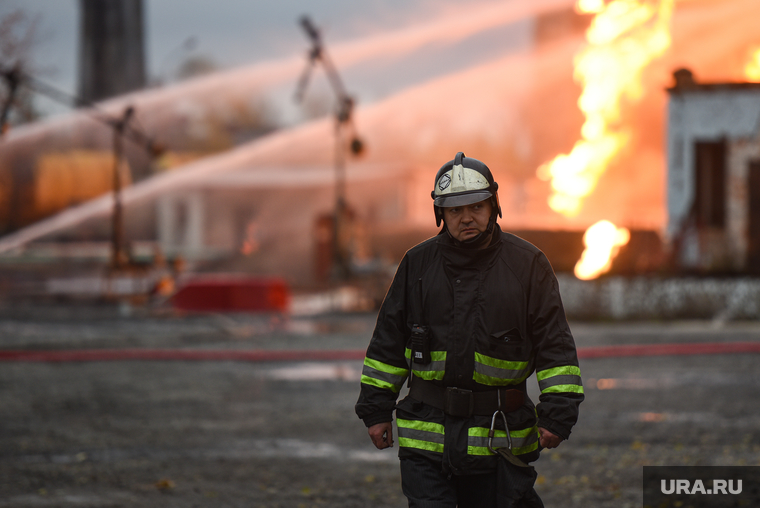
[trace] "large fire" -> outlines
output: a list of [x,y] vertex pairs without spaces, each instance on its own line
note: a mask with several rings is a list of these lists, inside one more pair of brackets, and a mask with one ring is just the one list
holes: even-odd
[[625,228],[619,228],[609,221],[602,220],[589,227],[585,233],[583,239],[586,248],[575,267],[574,272],[577,278],[584,280],[594,279],[611,268],[612,260],[617,254],[620,247],[628,243],[630,236],[629,230]]
[[[577,141],[569,154],[562,154],[539,168],[538,177],[551,182],[552,192],[548,204],[554,211],[567,216],[574,216],[579,212],[584,199],[593,192],[598,180],[629,139],[630,134],[621,123],[621,105],[623,100],[636,101],[643,95],[641,74],[652,60],[664,54],[671,42],[669,24],[675,0],[578,0],[576,7],[580,13],[596,14],[586,34],[588,45],[576,56],[574,77],[584,88],[577,104],[586,117],[581,132],[581,139]],[[613,227],[601,229],[614,236],[601,242],[601,252],[614,257],[616,251],[605,246],[620,239],[613,224],[606,223]],[[603,273],[602,268],[609,263],[600,263],[598,272],[584,271],[582,278],[593,278]],[[584,257],[597,258],[588,251],[596,247],[589,243]]]
[[562,154],[539,168],[538,176],[552,181],[552,194],[548,203],[554,211],[569,216],[577,215],[583,200],[593,191],[599,178],[629,138],[629,134],[620,124],[620,109],[623,98],[635,101],[642,96],[641,73],[654,58],[661,56],[670,45],[669,22],[673,7],[673,0],[662,0],[658,3],[641,0],[614,0],[607,4],[600,0],[578,0],[577,9],[585,13],[594,13],[595,17],[586,35],[588,45],[575,59],[575,79],[584,86],[578,104],[586,119],[581,130],[581,137],[569,154]]
[[754,49],[754,51],[749,62],[745,65],[745,75],[748,81],[753,82],[760,82],[760,48]]

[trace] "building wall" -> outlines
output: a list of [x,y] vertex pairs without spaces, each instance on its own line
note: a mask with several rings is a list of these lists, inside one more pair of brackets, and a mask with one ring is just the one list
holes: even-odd
[[[691,90],[671,90],[668,114],[668,173],[667,177],[668,217],[666,240],[675,249],[678,263],[683,267],[703,270],[740,271],[744,269],[748,240],[748,205],[747,178],[749,161],[760,157],[760,87],[724,87],[715,85]],[[726,209],[725,228],[697,228],[692,212],[696,195],[695,156],[695,142],[726,141]]]

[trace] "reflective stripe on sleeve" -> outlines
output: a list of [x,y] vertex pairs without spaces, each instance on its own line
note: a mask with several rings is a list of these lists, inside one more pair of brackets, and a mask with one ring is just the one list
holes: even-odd
[[584,393],[580,373],[579,367],[573,366],[562,366],[540,371],[536,374],[541,392],[542,393]]
[[436,423],[414,420],[397,419],[399,446],[410,448],[414,448],[439,453],[443,453],[444,445],[444,426]]
[[530,375],[529,361],[510,361],[497,359],[475,352],[475,359],[473,376],[473,380],[479,383],[491,386],[503,386],[520,383]]
[[[512,454],[519,455],[529,453],[538,449],[539,436],[537,426],[509,432],[512,440]],[[468,430],[468,454],[473,455],[493,455],[488,449],[488,435],[489,429],[481,427],[473,427]],[[505,431],[496,429],[492,443],[492,448],[498,448],[509,446]]]
[[428,365],[419,364],[411,362],[411,349],[406,347],[405,355],[410,364],[412,369],[412,373],[416,376],[426,380],[442,380],[445,374],[445,367],[447,352],[445,351],[430,351],[431,361]]
[[408,374],[408,369],[396,367],[370,358],[365,358],[360,382],[375,387],[392,390],[395,394],[399,392]]

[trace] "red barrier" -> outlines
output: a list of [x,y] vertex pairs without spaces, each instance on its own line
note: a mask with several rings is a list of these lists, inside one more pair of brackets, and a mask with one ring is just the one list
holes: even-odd
[[728,354],[747,353],[760,353],[760,342],[729,342],[725,343],[681,343],[626,345],[603,346],[578,348],[578,357],[590,359],[596,358],[647,356],[690,355]]
[[194,277],[183,284],[170,300],[175,308],[188,311],[209,312],[285,312],[288,308],[290,297],[289,289],[286,282],[279,278],[265,278],[235,275],[225,275],[215,274]]

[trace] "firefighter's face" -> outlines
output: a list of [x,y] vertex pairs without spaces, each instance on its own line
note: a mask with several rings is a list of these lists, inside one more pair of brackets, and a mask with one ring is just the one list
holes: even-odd
[[486,230],[492,211],[492,206],[489,198],[473,204],[456,207],[449,207],[443,208],[443,214],[446,225],[452,236],[457,240],[464,241],[474,237]]

